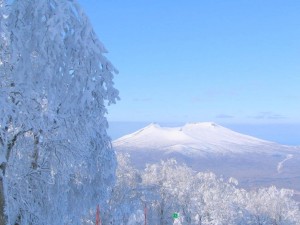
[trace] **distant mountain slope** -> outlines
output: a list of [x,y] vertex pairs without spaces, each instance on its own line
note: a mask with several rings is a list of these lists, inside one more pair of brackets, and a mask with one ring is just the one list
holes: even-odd
[[204,123],[190,123],[180,127],[173,128],[165,127],[161,127],[157,124],[152,124],[131,134],[122,137],[114,141],[113,145],[116,151],[121,152],[126,152],[130,154],[133,162],[138,168],[142,168],[148,163],[154,163],[164,159],[173,158],[190,166],[195,170],[200,171],[204,171],[209,170],[226,177],[232,176],[238,178],[242,186],[248,187],[253,186],[277,185],[277,186],[296,189],[300,191],[300,147],[286,146],[241,134],[211,122]]

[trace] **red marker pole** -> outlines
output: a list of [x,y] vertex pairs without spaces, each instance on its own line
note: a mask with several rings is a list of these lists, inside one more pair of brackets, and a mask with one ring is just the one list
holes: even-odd
[[96,218],[96,225],[101,225],[102,223],[101,224],[100,213],[100,209],[99,205],[97,205]]

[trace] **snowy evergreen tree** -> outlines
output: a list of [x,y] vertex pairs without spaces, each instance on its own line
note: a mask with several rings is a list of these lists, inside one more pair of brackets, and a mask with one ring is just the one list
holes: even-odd
[[1,114],[0,127],[1,168],[0,207],[0,216],[8,224],[81,224],[82,220],[99,204],[104,206],[114,181],[116,162],[106,130],[108,125],[105,116],[106,111],[105,103],[114,103],[118,96],[118,92],[113,86],[113,74],[117,72],[110,62],[102,55],[107,52],[95,34],[87,18],[80,8],[75,0],[13,0],[7,8],[4,1],[0,1],[1,9],[1,56],[0,60],[1,82],[0,110]]

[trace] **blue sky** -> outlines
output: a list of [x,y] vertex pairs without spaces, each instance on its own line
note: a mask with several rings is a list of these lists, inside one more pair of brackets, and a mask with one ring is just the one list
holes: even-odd
[[109,51],[108,57],[120,72],[115,78],[115,83],[120,92],[121,101],[109,107],[108,121],[188,122],[193,121],[213,121],[221,123],[238,124],[300,123],[300,1],[290,0],[195,0],[79,0],[99,37]]

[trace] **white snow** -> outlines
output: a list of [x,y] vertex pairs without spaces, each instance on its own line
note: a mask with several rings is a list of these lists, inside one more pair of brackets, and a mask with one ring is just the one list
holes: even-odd
[[121,137],[113,142],[113,147],[117,152],[130,154],[135,167],[142,169],[146,165],[173,158],[179,162],[184,163],[196,171],[210,171],[228,178],[233,177],[237,178],[241,186],[245,187],[276,185],[281,187],[294,189],[300,191],[300,181],[299,177],[300,163],[300,148],[291,146],[282,145],[235,132],[212,122],[206,122],[204,123],[189,123],[181,127],[162,127],[156,124],[152,124],[131,134]]
[[281,173],[283,168],[283,164],[288,160],[292,159],[293,157],[293,155],[292,154],[288,154],[284,160],[278,163],[277,168],[277,172],[280,173]]
[[[162,127],[157,124],[152,124],[131,134],[122,137],[114,141],[113,144],[115,148],[130,149],[140,149],[163,150],[169,152],[175,151],[176,152],[181,152],[185,154],[189,151],[188,154],[203,154],[212,152],[221,154],[225,154],[229,152],[234,153],[252,152],[253,151],[257,152],[268,151],[269,147],[279,146],[275,143],[266,141],[238,133],[216,124],[212,122],[206,122],[202,123],[189,123],[181,127],[169,128],[171,127]],[[264,146],[264,148],[259,148],[256,146]],[[241,146],[245,146],[242,149]]]

